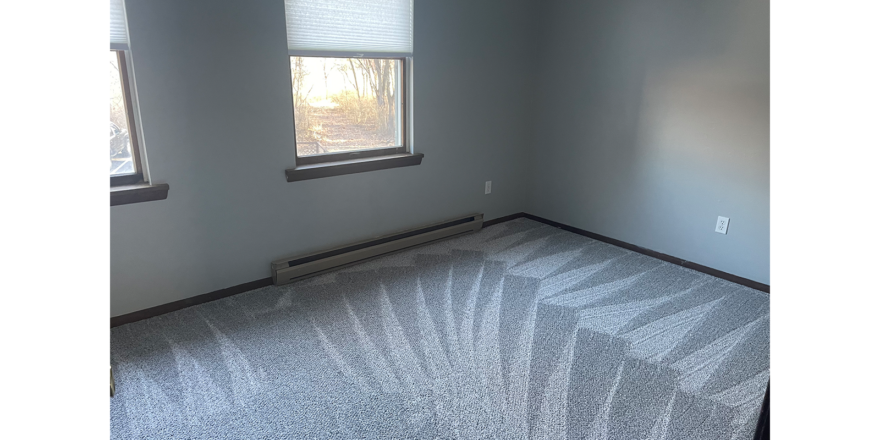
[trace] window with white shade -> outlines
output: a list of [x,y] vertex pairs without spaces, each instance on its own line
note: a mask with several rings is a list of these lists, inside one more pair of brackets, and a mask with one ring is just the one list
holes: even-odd
[[138,145],[137,129],[134,114],[134,104],[130,78],[129,49],[126,20],[123,0],[110,0],[110,45],[109,64],[110,76],[110,167],[111,185],[126,185],[143,181],[143,176]]
[[334,54],[356,56],[407,57],[413,54],[413,0],[285,0],[287,24],[288,47],[292,55],[306,55],[310,52],[315,55],[329,55]]
[[410,127],[408,92],[413,52],[413,0],[285,0],[295,131],[297,166],[388,155],[409,154]]

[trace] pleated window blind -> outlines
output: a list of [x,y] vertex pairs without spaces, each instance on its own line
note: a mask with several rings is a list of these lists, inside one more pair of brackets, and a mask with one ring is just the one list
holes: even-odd
[[124,0],[110,0],[110,24],[109,28],[110,32],[110,50],[128,50],[127,28],[126,24],[124,6]]
[[386,57],[391,56],[411,56],[413,52],[413,0],[285,0],[287,31],[289,53],[293,55]]

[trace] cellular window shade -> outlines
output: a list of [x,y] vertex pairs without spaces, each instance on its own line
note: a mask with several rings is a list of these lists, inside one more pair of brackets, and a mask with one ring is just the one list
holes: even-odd
[[413,0],[285,0],[287,26],[288,46],[291,55],[361,55],[365,56],[378,55],[411,56],[413,51]]
[[124,0],[110,0],[110,50],[128,50],[128,44],[127,31],[124,8]]

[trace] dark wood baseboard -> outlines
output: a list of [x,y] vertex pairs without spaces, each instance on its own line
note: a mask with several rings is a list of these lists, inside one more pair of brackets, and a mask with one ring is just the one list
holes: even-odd
[[685,260],[666,254],[598,234],[526,213],[522,213],[519,217],[523,217],[584,236],[620,247],[691,269],[748,287],[768,293],[770,293],[770,286],[759,282],[725,272],[706,266]]
[[196,305],[220,299],[241,293],[260,288],[269,286],[273,284],[272,277],[257,280],[204,294],[172,302],[126,314],[110,318],[111,328],[161,315],[179,310]]
[[[270,277],[227,288],[145,309],[123,315],[117,316],[110,319],[111,328],[161,315],[179,310],[196,305],[205,303],[274,284],[273,279]],[[483,227],[515,219],[524,216],[523,212],[484,222]]]
[[512,220],[523,217],[526,215],[523,211],[519,213],[517,213],[501,217],[483,222],[483,227],[488,227],[497,224]]
[[[653,257],[739,284],[769,293],[770,289],[769,285],[764,284],[658,252],[594,233],[526,213],[521,212],[482,222],[483,228],[519,218],[526,218],[594,239]],[[204,303],[260,288],[273,285],[272,277],[269,277],[208,293],[157,306],[123,315],[111,317],[111,328],[172,312],[195,305]]]

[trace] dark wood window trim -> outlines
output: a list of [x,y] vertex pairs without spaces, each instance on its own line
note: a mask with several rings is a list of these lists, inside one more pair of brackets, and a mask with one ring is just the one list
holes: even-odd
[[157,184],[153,185],[141,182],[136,184],[111,187],[110,192],[110,206],[114,206],[158,200],[163,200],[167,198],[169,188],[169,184]]
[[407,153],[384,156],[377,156],[343,161],[312,164],[299,166],[285,171],[287,181],[291,182],[372,171],[417,165],[421,164],[424,154],[420,153],[411,154]]
[[[411,162],[415,155],[409,154],[407,123],[408,111],[407,92],[408,82],[407,57],[389,57],[385,59],[400,60],[400,97],[401,107],[400,111],[401,117],[401,133],[402,145],[386,148],[379,148],[337,153],[332,153],[304,156],[299,156],[295,144],[294,147],[296,168],[286,170],[288,182],[318,177],[302,178],[291,180],[291,173],[298,170],[311,169],[306,166],[321,164],[325,164],[329,166],[350,165],[351,161],[366,160],[381,156],[399,159],[390,163],[402,163],[399,156],[409,156]],[[408,163],[404,165],[383,166],[381,169],[403,166],[418,165],[422,157],[418,157],[418,163]],[[350,174],[354,172],[363,172],[367,170],[362,171],[342,172],[319,176],[324,177],[331,175]],[[294,115],[294,142],[296,142],[296,124]],[[380,56],[370,56],[371,59],[384,58]],[[349,58],[343,55],[337,56],[343,58]],[[314,55],[300,55],[305,57]],[[289,55],[293,57],[299,55]]]

